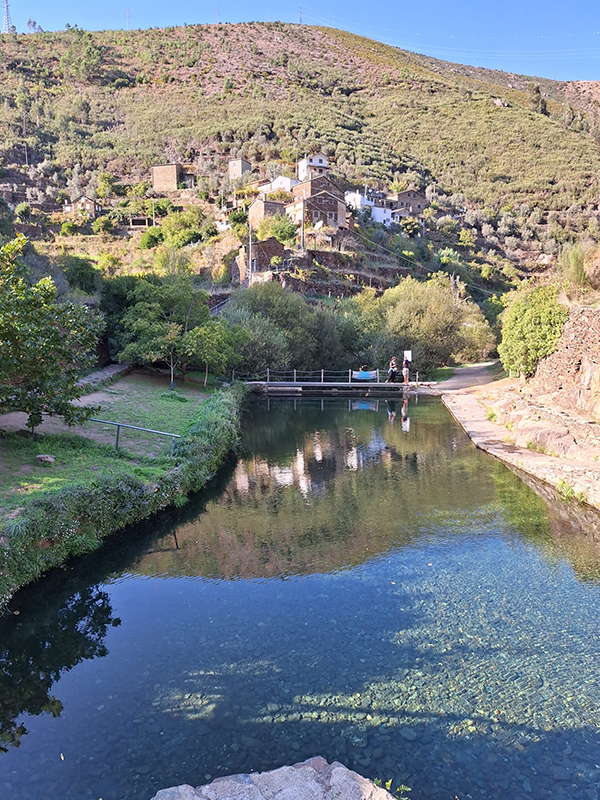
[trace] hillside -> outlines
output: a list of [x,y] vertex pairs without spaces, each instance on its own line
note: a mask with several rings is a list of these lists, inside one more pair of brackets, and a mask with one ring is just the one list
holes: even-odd
[[192,161],[215,187],[225,157],[242,155],[266,169],[271,161],[293,162],[296,156],[319,147],[334,159],[339,180],[351,182],[435,184],[449,194],[464,194],[468,203],[501,207],[526,204],[520,211],[529,213],[536,207],[570,213],[576,227],[578,214],[597,210],[600,168],[597,84],[561,83],[452,64],[417,55],[337,30],[276,23],[194,26],[141,31],[85,32],[75,28],[63,32],[0,36],[0,162],[8,179],[14,179],[14,166],[24,166],[26,145],[31,179],[44,178],[46,195],[65,183],[75,165],[83,188],[98,170],[108,170],[123,180],[135,181],[146,177],[151,164],[174,160]]

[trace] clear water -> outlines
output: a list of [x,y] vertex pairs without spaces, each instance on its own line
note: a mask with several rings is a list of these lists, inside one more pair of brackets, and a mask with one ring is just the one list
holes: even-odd
[[5,751],[0,753],[0,798],[147,800],[160,788],[185,782],[197,786],[219,775],[273,768],[319,754],[374,777],[410,785],[413,798],[514,798],[596,800],[600,791],[600,524],[594,512],[556,501],[548,490],[531,488],[501,464],[476,450],[437,400],[411,399],[405,411],[368,400],[255,401],[245,417],[244,450],[211,487],[185,507],[111,540],[100,552],[73,561],[15,597],[10,608],[21,613],[0,619],[0,730]]

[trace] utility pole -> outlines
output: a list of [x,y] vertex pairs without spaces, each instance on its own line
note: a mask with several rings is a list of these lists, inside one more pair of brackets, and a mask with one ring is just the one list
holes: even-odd
[[153,198],[152,200],[152,218],[153,228],[155,225],[155,202]]
[[298,6],[298,10],[297,8],[298,14],[298,24],[302,24],[302,15],[301,6]]
[[25,151],[25,165],[28,166],[29,166],[28,159],[28,153],[27,144],[25,141],[24,145]]
[[302,206],[301,229],[301,250],[303,251],[305,248],[305,200],[303,196],[302,201]]
[[8,0],[4,0],[4,7],[3,26],[2,33],[6,34],[11,32],[12,25],[9,8],[9,4]]
[[248,253],[248,257],[249,279],[248,277],[249,286],[252,286],[252,226],[249,222],[249,236]]
[[130,16],[131,16],[129,8],[126,8],[126,12],[127,28],[128,32],[130,29]]

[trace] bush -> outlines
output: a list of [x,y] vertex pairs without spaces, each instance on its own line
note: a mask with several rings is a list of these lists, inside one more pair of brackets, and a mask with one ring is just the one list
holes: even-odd
[[113,224],[111,219],[107,216],[100,216],[92,222],[92,229],[95,234],[110,233],[113,229]]
[[79,289],[87,294],[92,294],[99,288],[101,280],[101,272],[96,268],[85,258],[74,256],[67,256],[60,259],[59,264],[63,270],[69,284],[73,288]]
[[71,236],[77,233],[78,228],[73,221],[67,221],[62,224],[60,231],[60,236]]
[[151,249],[158,245],[163,239],[163,235],[160,228],[153,227],[145,231],[140,240],[140,244],[139,245],[141,249]]
[[31,216],[31,209],[30,205],[26,202],[21,202],[16,206],[14,211],[15,215],[21,222],[29,220]]
[[502,341],[498,348],[498,352],[505,370],[515,370],[527,377],[533,375],[540,360],[554,352],[561,335],[563,325],[568,317],[568,309],[557,302],[557,286],[544,286],[534,289],[528,288],[517,291],[504,314],[502,322]]

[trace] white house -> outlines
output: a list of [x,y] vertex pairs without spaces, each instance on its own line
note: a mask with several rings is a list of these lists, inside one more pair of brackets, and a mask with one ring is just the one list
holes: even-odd
[[297,170],[298,174],[297,176],[300,182],[322,175],[327,174],[329,167],[328,157],[324,153],[320,152],[313,155],[308,156],[298,162]]
[[370,208],[371,212],[371,219],[375,222],[388,227],[392,221],[392,211],[383,200],[381,203],[376,197],[365,195],[357,191],[355,192],[345,192],[345,198],[346,204],[357,211],[360,211],[366,208]]
[[282,176],[279,176],[272,180],[268,188],[262,190],[269,193],[281,190],[291,193],[292,187],[300,183],[299,179]]

